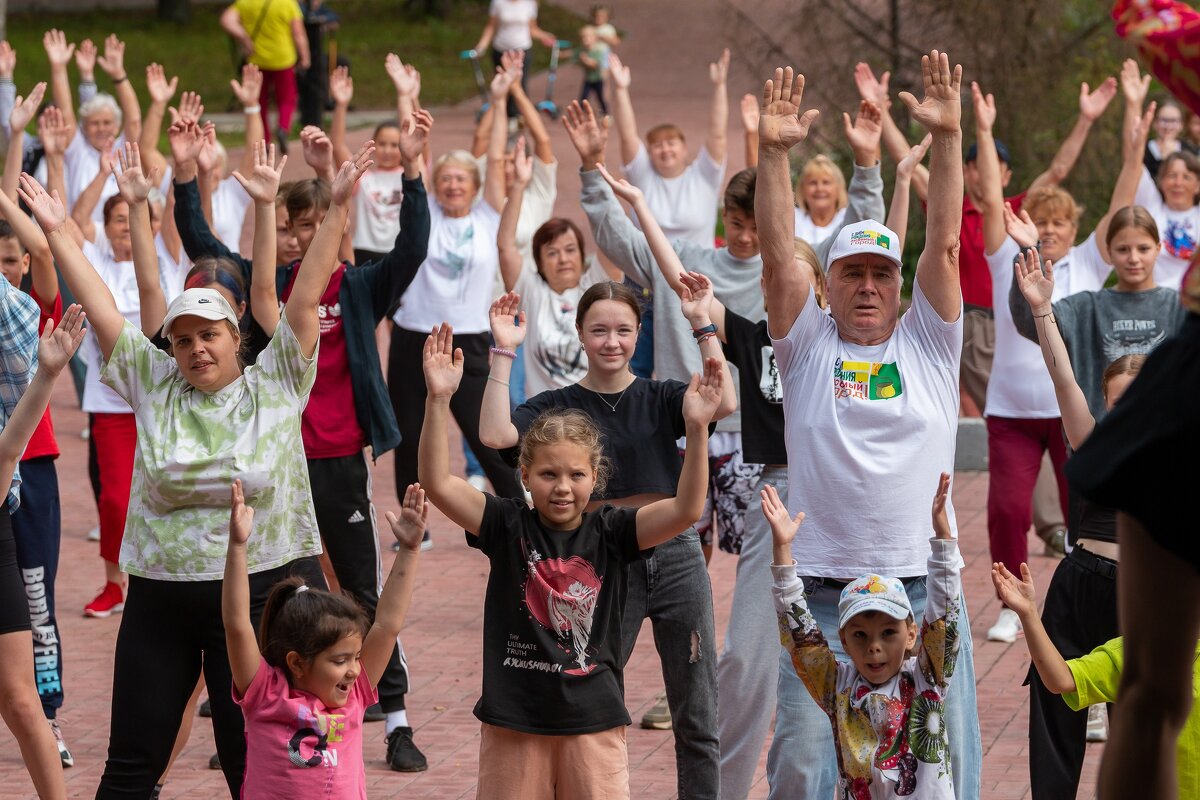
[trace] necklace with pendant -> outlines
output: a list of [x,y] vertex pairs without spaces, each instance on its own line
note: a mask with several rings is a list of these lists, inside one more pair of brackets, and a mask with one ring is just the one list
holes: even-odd
[[589,387],[585,387],[599,398],[605,405],[609,407],[611,412],[615,413],[616,409],[624,395],[632,384],[632,382],[619,393],[615,402],[610,403],[605,396],[605,394],[597,391]]

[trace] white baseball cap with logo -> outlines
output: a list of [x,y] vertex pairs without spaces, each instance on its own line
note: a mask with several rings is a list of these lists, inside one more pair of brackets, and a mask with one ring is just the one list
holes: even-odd
[[235,327],[239,326],[236,314],[226,299],[216,290],[208,288],[192,288],[184,291],[170,304],[162,327],[164,336],[169,336],[173,322],[183,316],[194,316],[213,321],[225,319]]
[[864,220],[844,227],[838,233],[837,238],[828,255],[826,265],[827,272],[839,259],[866,254],[873,254],[885,257],[898,267],[902,266],[901,255],[901,244],[898,235],[884,224],[873,220]]

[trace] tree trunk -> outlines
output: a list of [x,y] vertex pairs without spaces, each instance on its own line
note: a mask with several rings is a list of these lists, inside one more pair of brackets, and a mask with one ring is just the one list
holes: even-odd
[[157,0],[157,15],[160,20],[174,22],[180,24],[189,24],[191,20],[191,5],[190,0]]

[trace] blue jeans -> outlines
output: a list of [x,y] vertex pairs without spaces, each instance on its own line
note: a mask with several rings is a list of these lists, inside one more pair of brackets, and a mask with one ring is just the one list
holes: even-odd
[[656,648],[661,661],[667,699],[673,720],[679,800],[716,800],[720,797],[715,632],[711,586],[698,535],[694,529],[690,529],[656,548],[650,558],[630,564],[627,582],[627,596],[622,622],[622,665],[628,663],[644,618],[651,618]]
[[[767,769],[771,800],[791,800],[795,798],[832,798],[835,794],[838,777],[831,721],[812,699],[795,670],[786,649],[780,647],[775,735],[769,751]],[[946,725],[950,748],[955,793],[957,800],[976,800],[980,797],[981,745],[976,700],[972,637],[964,599],[959,623],[960,645],[957,663],[946,697]],[[838,605],[840,587],[827,586],[818,578],[805,578],[807,603],[839,661],[847,661],[838,634]],[[925,577],[903,581],[915,615],[921,619],[927,597]]]

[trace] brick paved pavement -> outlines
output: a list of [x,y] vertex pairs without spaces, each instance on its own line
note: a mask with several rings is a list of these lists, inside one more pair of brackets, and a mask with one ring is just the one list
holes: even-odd
[[[365,746],[370,797],[467,798],[474,797],[478,724],[471,712],[480,687],[481,605],[487,573],[486,560],[466,547],[462,536],[435,512],[435,549],[422,557],[414,605],[403,636],[414,682],[408,704],[418,743],[430,758],[430,771],[413,776],[389,772],[383,761],[383,725],[368,726]],[[86,446],[78,435],[84,423],[67,380],[60,383],[52,404],[64,454],[58,463],[64,502],[62,562],[58,585],[59,616],[64,638],[66,705],[60,717],[77,763],[66,775],[71,797],[93,796],[106,752],[113,645],[119,619],[85,620],[79,612],[103,582],[96,544],[84,540],[96,517],[86,473]],[[984,632],[998,611],[989,582],[985,512],[987,474],[961,474],[956,477],[955,495],[966,567],[964,583],[973,623],[979,706],[984,746],[983,798],[1000,800],[1028,797],[1026,692],[1020,685],[1029,663],[1022,642],[1009,646],[984,642]],[[634,33],[621,49],[635,76],[634,92],[642,129],[671,118],[689,132],[695,149],[705,128],[708,96],[705,66],[723,44],[721,26],[729,22],[720,0],[615,0],[615,22]],[[629,736],[632,797],[657,800],[675,797],[674,758],[671,733],[630,728]],[[170,777],[164,797],[212,798],[225,796],[222,775],[206,768],[214,744],[207,720],[198,720],[190,741]],[[626,674],[627,704],[635,722],[661,689],[658,663],[647,625]],[[0,726],[0,797],[20,798],[34,795],[9,732]],[[470,142],[472,102],[451,109],[436,109],[435,152]],[[578,202],[577,162],[560,129],[554,127],[555,147],[561,162],[559,212],[583,221]],[[723,633],[733,586],[735,560],[718,553],[711,569],[718,630]],[[737,98],[762,78],[745,74],[735,59],[731,75],[730,171],[741,168],[741,139],[736,123]],[[395,507],[390,454],[374,468],[380,511]],[[578,71],[566,67],[560,75],[558,100],[570,99],[578,89]],[[1100,746],[1090,747],[1082,797],[1092,797]],[[1054,562],[1036,556],[1032,561],[1041,586],[1047,585]],[[294,147],[288,177],[302,176],[303,161]],[[767,797],[761,763],[751,798]],[[592,0],[563,0],[563,4],[583,12]],[[534,78],[531,93],[540,98],[545,77]],[[366,130],[351,134],[352,143],[366,138]],[[1040,543],[1031,539],[1032,552],[1040,552]]]

